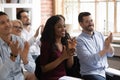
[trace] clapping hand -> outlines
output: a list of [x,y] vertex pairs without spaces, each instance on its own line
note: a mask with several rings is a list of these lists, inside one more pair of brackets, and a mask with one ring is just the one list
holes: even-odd
[[75,38],[71,38],[73,39],[68,39],[68,48],[70,49],[74,48],[72,49],[75,49],[77,42]]
[[105,40],[105,47],[109,47],[111,42],[112,42],[113,37],[111,32],[110,34]]
[[8,43],[10,44],[9,45],[11,49],[11,53],[16,56],[18,55],[20,47],[19,46],[19,42],[17,41],[12,41]]
[[71,38],[73,39],[68,39],[68,52],[70,55],[74,55],[75,50],[77,42],[75,38]]

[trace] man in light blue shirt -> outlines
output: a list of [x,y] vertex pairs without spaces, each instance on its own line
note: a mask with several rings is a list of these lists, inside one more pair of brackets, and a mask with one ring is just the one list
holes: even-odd
[[76,51],[78,59],[79,59],[80,67],[80,72],[82,76],[83,79],[86,80],[106,80],[105,70],[108,66],[107,57],[109,56],[113,56],[114,52],[114,50],[110,43],[112,42],[112,32],[104,41],[104,37],[100,32],[94,31],[94,25],[93,21],[91,17],[91,14],[88,12],[83,12],[79,14],[78,19],[79,23],[82,28],[83,29],[81,34],[78,36],[77,41]]
[[21,66],[21,60],[22,60],[24,65],[26,68],[27,69],[32,70],[30,71],[34,71],[33,67],[29,65],[31,65],[31,63],[28,59],[27,57],[29,49],[29,45],[28,42],[24,42],[23,39],[20,38],[20,37],[13,35],[11,35],[12,28],[11,21],[9,19],[8,15],[5,13],[0,11],[0,80],[24,80],[24,77],[23,72]]

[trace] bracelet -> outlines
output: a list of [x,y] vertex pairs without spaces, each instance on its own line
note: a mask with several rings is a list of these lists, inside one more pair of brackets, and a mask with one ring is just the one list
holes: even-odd
[[11,53],[10,52],[10,56],[15,57],[16,59],[17,55],[15,55]]

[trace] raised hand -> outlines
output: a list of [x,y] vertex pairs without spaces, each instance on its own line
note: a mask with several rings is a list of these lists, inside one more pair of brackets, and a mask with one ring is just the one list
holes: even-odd
[[112,42],[113,37],[111,32],[110,34],[105,40],[105,47],[109,47],[111,42]]
[[75,49],[77,42],[75,38],[71,38],[73,39],[68,39],[68,48],[71,49]]
[[39,35],[39,31],[40,27],[39,26],[37,30],[36,31],[36,32],[34,36],[35,38]]
[[68,54],[68,49],[66,49],[66,46],[63,46],[62,54],[62,58],[67,59],[73,55]]
[[10,44],[9,45],[11,50],[11,54],[15,56],[17,56],[19,52],[20,47],[19,46],[19,42],[17,40],[16,42],[12,41],[8,43]]

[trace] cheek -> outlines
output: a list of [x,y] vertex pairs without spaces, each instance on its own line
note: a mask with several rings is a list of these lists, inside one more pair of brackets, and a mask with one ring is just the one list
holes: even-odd
[[60,31],[59,33],[59,30],[56,30],[55,33],[55,35],[59,35]]

